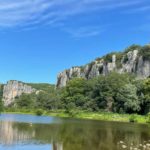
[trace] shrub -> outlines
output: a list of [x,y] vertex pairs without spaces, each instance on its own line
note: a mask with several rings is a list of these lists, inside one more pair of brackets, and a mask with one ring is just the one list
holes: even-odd
[[131,115],[129,119],[129,122],[133,122],[131,123],[137,122],[137,119],[135,115]]
[[36,115],[39,116],[43,115],[43,110],[42,109],[38,109],[36,112]]
[[116,52],[113,52],[108,54],[104,56],[103,57],[104,61],[108,63],[111,63],[112,61],[112,56],[116,54]]
[[144,60],[149,60],[150,58],[150,46],[148,45],[145,46],[140,49],[140,55],[142,55]]
[[70,118],[71,117],[75,117],[78,113],[78,111],[76,110],[70,110],[69,113]]
[[141,47],[142,46],[134,44],[125,49],[125,53],[129,53],[127,52],[137,50],[141,49]]

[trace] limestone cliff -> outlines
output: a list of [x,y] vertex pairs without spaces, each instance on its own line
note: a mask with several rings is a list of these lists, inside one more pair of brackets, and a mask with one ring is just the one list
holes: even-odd
[[29,94],[36,91],[35,89],[30,86],[29,86],[24,83],[19,81],[11,80],[12,81],[8,81],[6,85],[4,85],[3,90],[3,98],[4,106],[9,106],[14,101],[15,97],[20,96],[24,93]]
[[112,53],[105,56],[97,59],[90,63],[84,66],[78,67],[73,67],[58,74],[57,81],[57,87],[61,88],[62,87],[66,86],[67,82],[73,78],[76,77],[82,77],[88,79],[90,79],[96,77],[100,75],[106,75],[111,72],[114,71],[115,71],[119,73],[124,73],[126,72],[135,74],[138,78],[146,78],[150,76],[150,45],[147,45],[143,47],[134,45],[130,47],[123,52]]

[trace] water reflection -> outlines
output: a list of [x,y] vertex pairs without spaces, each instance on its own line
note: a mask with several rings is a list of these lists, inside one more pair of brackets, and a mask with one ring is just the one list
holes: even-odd
[[[142,125],[123,123],[100,122],[94,121],[89,121],[73,120],[65,119],[60,122],[62,123],[40,124],[36,124],[2,121],[0,123],[0,150],[4,150],[5,148],[1,148],[2,145],[13,147],[13,145],[17,146],[24,145],[31,145],[30,150],[33,145],[35,146],[39,145],[38,150],[47,149],[52,150],[117,150],[121,149],[117,143],[120,141],[124,141],[128,147],[131,143],[134,145],[138,145],[150,139],[150,129],[147,125]],[[41,144],[46,147],[43,147],[40,149]],[[27,150],[30,148],[25,148]]]
[[17,142],[20,141],[25,141],[33,138],[34,136],[35,138],[35,132],[33,129],[30,133],[28,130],[20,130],[17,128],[15,128],[15,124],[17,123],[9,122],[5,122],[7,121],[3,122],[1,120],[0,125],[0,142],[5,145],[12,145],[12,144]]

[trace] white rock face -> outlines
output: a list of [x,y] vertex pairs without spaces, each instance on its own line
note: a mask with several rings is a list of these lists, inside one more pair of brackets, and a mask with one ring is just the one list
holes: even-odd
[[108,72],[114,71],[116,67],[116,55],[113,55],[112,58],[112,63],[109,63],[107,64]]
[[32,87],[25,84],[21,82],[17,81],[8,81],[6,85],[4,85],[3,92],[3,98],[4,106],[9,106],[14,101],[15,97],[20,96],[24,93],[29,94],[36,91],[36,90],[32,88]]
[[137,74],[139,78],[148,77],[150,76],[150,61],[147,60],[145,61],[144,62],[142,57],[140,57],[138,62],[137,69]]
[[124,64],[123,64],[122,68],[122,72],[129,72],[127,73],[135,72],[136,68],[137,59],[138,55],[138,50],[133,50],[135,51],[128,52],[127,55],[128,61]]
[[[88,79],[90,79],[96,77],[100,75],[108,75],[110,72],[115,71],[119,73],[123,73],[127,72],[130,73],[134,73],[139,78],[146,78],[150,76],[150,60],[143,60],[143,56],[139,56],[139,51],[135,49],[136,50],[130,51],[126,54],[125,52],[121,60],[117,60],[116,55],[112,55],[112,59],[111,62],[107,62],[102,59],[104,58],[102,58],[84,66],[80,67],[74,67],[70,69],[64,71],[58,75],[57,86],[57,87],[61,87],[59,88],[66,86],[67,82],[73,78],[76,77],[82,77]],[[117,63],[119,63],[121,67],[117,68]],[[126,57],[126,61],[125,59]]]
[[62,72],[58,75],[57,80],[57,87],[61,87],[59,88],[66,86],[66,84],[69,79],[67,75],[67,71],[66,70]]
[[100,64],[96,62],[95,63],[91,68],[91,70],[90,70],[88,75],[88,79],[91,79],[92,78],[100,75],[99,70],[99,68]]
[[74,77],[81,77],[82,76],[81,73],[81,68],[79,67],[72,67],[70,70],[66,70],[60,73],[57,78],[57,87],[61,87],[59,88],[66,86],[67,82]]

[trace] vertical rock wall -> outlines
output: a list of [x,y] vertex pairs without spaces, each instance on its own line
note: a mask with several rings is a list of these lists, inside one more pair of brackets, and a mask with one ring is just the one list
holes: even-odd
[[108,61],[103,58],[101,58],[90,63],[84,66],[78,67],[73,67],[58,74],[57,81],[57,87],[60,88],[66,86],[67,82],[73,78],[76,77],[82,77],[88,79],[90,79],[96,77],[100,75],[106,75],[113,71],[115,71],[119,73],[126,73],[124,72],[133,73],[139,78],[146,78],[150,76],[150,60],[144,60],[142,56],[139,56],[139,51],[135,49],[135,50],[130,51],[127,53],[122,53],[122,58],[120,59],[114,54],[113,53],[111,61]]
[[35,88],[34,90],[32,87],[25,84],[21,82],[17,81],[8,81],[6,85],[4,85],[3,92],[3,98],[4,106],[8,106],[13,103],[13,102],[15,98],[15,97],[20,96],[24,93],[29,94],[33,92],[35,92]]

